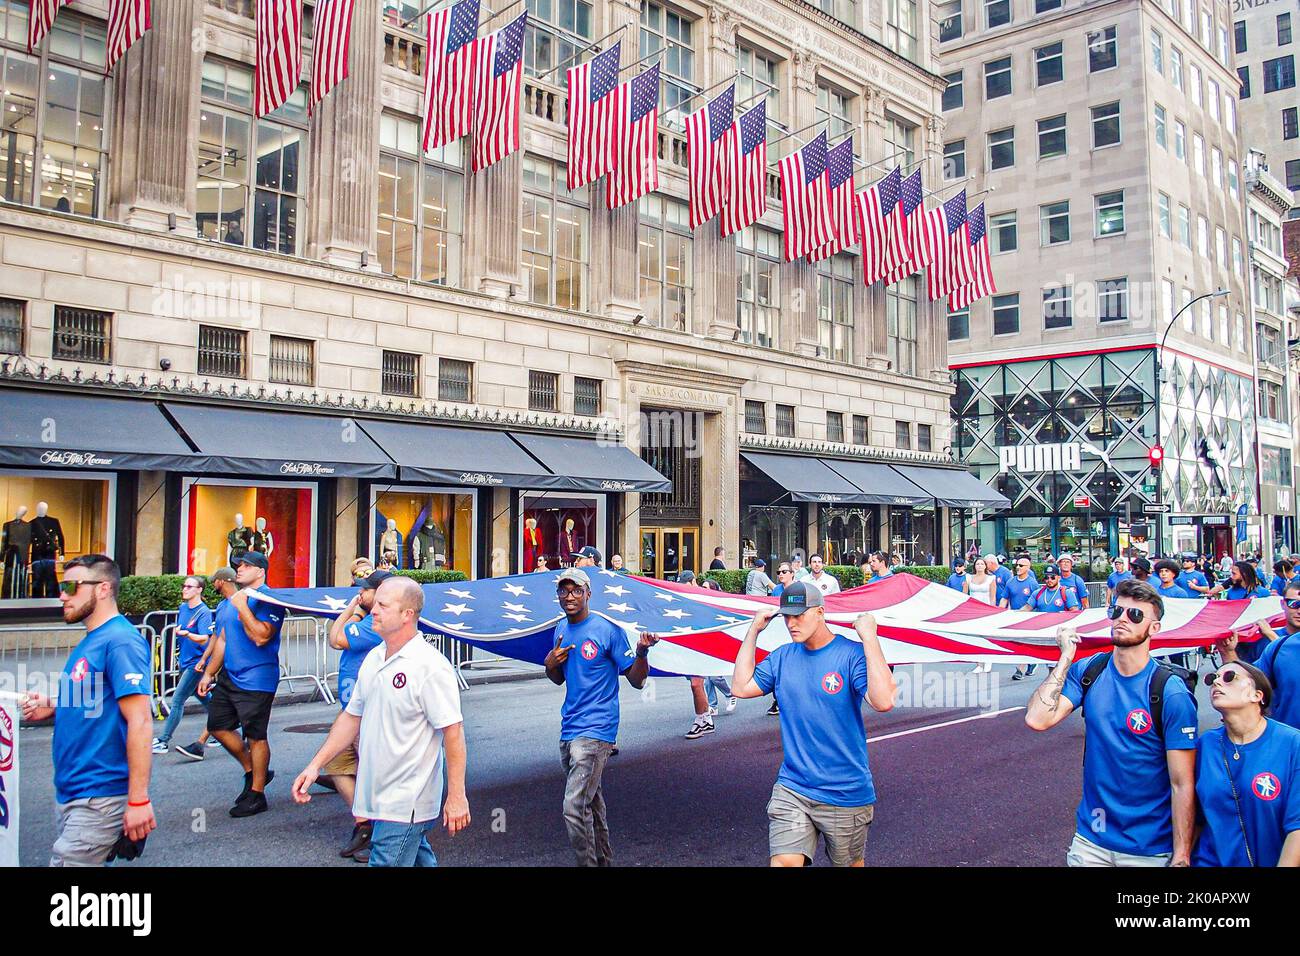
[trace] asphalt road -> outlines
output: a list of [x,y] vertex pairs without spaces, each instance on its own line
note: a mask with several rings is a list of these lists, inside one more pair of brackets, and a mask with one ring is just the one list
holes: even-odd
[[[1073,815],[1080,793],[1082,721],[1077,714],[1051,733],[1037,734],[1023,726],[1023,705],[1042,677],[1012,684],[1009,667],[996,667],[981,707],[945,706],[927,681],[967,677],[970,665],[942,665],[917,678],[915,668],[899,668],[898,675],[927,690],[921,701],[941,706],[899,707],[884,716],[867,710],[870,761],[879,797],[868,846],[868,864],[877,866],[1060,865],[1073,831]],[[771,699],[741,701],[736,714],[716,718],[717,733],[694,741],[682,739],[691,718],[689,687],[684,679],[657,679],[650,694],[623,687],[620,747],[604,777],[616,865],[766,865],[767,855],[765,806],[781,760],[779,721],[764,714]],[[155,758],[151,792],[160,820],[140,863],[151,865],[357,865],[335,854],[351,830],[350,816],[339,797],[320,790],[308,806],[296,806],[288,795],[292,780],[314,753],[338,709],[324,704],[281,705],[273,714],[270,737],[277,778],[268,788],[269,812],[239,821],[227,813],[243,782],[236,763],[216,748],[199,764],[171,754]],[[542,679],[474,686],[462,696],[469,750],[468,786],[473,825],[453,839],[438,829],[430,839],[443,866],[567,866],[573,862],[561,816],[563,782],[558,750],[559,712],[564,690]],[[24,865],[44,865],[54,833],[49,728],[25,727],[22,736],[21,856]],[[177,740],[191,741],[200,728],[200,716],[186,716]],[[1202,728],[1218,723],[1201,693]]]

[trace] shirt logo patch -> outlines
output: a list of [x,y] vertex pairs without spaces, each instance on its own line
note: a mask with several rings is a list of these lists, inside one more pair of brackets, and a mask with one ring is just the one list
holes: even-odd
[[1280,781],[1275,775],[1269,772],[1261,772],[1252,780],[1252,789],[1256,796],[1265,801],[1271,801],[1277,798],[1280,793]]
[[826,693],[833,695],[837,694],[842,688],[844,684],[842,677],[839,673],[832,671],[824,675],[821,681],[821,686]]
[[73,681],[78,682],[82,681],[88,675],[89,669],[88,660],[84,657],[75,662],[69,676]]
[[1127,727],[1135,734],[1141,735],[1146,733],[1151,729],[1152,719],[1149,713],[1146,710],[1138,708],[1130,712],[1127,717]]
[[598,655],[598,649],[594,642],[590,640],[585,640],[581,648],[581,653],[584,659],[588,660],[592,660]]
[[405,673],[399,672],[393,676],[392,681],[393,687],[397,689],[401,689],[405,686],[407,681]]

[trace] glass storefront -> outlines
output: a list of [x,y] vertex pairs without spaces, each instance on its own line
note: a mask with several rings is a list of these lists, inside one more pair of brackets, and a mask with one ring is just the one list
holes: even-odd
[[798,551],[802,553],[800,542],[800,510],[799,506],[749,505],[744,510],[741,522],[741,553],[742,567],[748,567],[752,558],[761,557],[767,562],[769,569]]
[[834,506],[822,505],[818,509],[819,547],[825,563],[838,565],[855,563],[864,555],[879,549],[879,506]]
[[889,551],[897,563],[904,565],[926,565],[937,559],[935,534],[936,526],[933,507],[918,506],[913,508],[894,507],[890,509],[889,520],[890,528]]
[[268,560],[267,586],[272,588],[311,587],[315,579],[313,563],[316,552],[316,483],[263,482],[255,485],[236,480],[185,478],[182,494],[181,573],[209,575],[221,566],[230,565],[249,550],[263,552]]
[[370,557],[377,562],[384,556],[399,569],[435,570],[440,569],[458,570],[472,578],[473,572],[475,529],[475,494],[462,491],[422,488],[418,486],[400,486],[372,491]]
[[57,582],[66,560],[92,553],[113,555],[115,476],[110,473],[81,473],[71,478],[64,472],[6,470],[0,473],[0,513],[4,519],[0,552],[3,556],[0,598],[57,597]]
[[592,546],[604,552],[606,512],[605,496],[595,495],[537,493],[519,495],[519,533],[518,567],[525,573],[536,570],[538,557],[544,555],[549,569],[571,565],[570,555],[583,547]]

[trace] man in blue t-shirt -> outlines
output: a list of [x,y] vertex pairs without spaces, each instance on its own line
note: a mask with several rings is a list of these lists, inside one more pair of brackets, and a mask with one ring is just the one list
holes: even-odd
[[1169,676],[1160,695],[1159,725],[1153,713],[1151,683],[1159,665],[1150,657],[1150,638],[1159,632],[1165,602],[1149,584],[1128,579],[1119,583],[1115,607],[1110,610],[1112,654],[1090,689],[1082,684],[1089,660],[1073,661],[1080,639],[1074,627],[1060,627],[1056,634],[1061,656],[1045,681],[1029,699],[1025,720],[1031,729],[1043,732],[1058,725],[1087,699],[1084,715],[1087,742],[1084,753],[1083,795],[1076,814],[1076,832],[1066,859],[1070,866],[1189,866],[1194,823],[1194,772],[1197,725],[1196,700],[1179,677]]
[[[270,751],[267,736],[271,708],[279,678],[279,656],[280,634],[285,616],[285,608],[249,595],[265,588],[268,565],[266,555],[250,550],[241,557],[234,571],[241,589],[220,605],[215,616],[215,643],[199,687],[200,696],[215,688],[209,708],[208,728],[244,769],[244,787],[229,813],[238,819],[264,812],[268,807],[264,791],[273,774],[269,772]],[[235,731],[242,728],[243,740]]]
[[1057,563],[1060,573],[1060,584],[1063,589],[1074,591],[1080,609],[1087,609],[1089,605],[1088,593],[1086,583],[1081,576],[1073,573],[1074,562],[1071,554],[1062,554],[1058,559]]
[[967,578],[965,560],[958,558],[954,563],[954,570],[950,575],[947,582],[947,587],[962,593],[965,593],[965,585]]
[[641,689],[649,673],[648,653],[659,638],[649,633],[641,633],[634,652],[625,631],[606,617],[590,613],[591,582],[584,570],[572,568],[562,571],[557,580],[557,599],[566,618],[555,626],[555,642],[544,662],[547,676],[554,684],[567,686],[562,710],[560,752],[566,780],[563,814],[578,866],[612,866],[612,855],[600,778],[616,742],[619,722],[618,677],[622,674],[633,687]]
[[1178,566],[1171,560],[1163,559],[1156,562],[1155,569],[1160,583],[1156,588],[1157,593],[1164,599],[1176,598],[1184,599],[1192,596],[1175,582],[1179,572]]
[[1053,612],[1080,609],[1076,591],[1063,585],[1059,568],[1055,565],[1046,565],[1044,572],[1044,583],[1034,591],[1028,609],[1039,612]]
[[[1009,600],[1009,589],[1017,575],[1001,561],[997,554],[984,555],[988,573],[997,579],[998,585],[994,601],[1001,606],[1008,606],[1002,602]],[[1021,560],[1029,564],[1028,556],[1022,556],[1013,562],[1018,569]],[[1033,576],[1031,568],[1030,576]]]
[[[1272,693],[1269,717],[1300,730],[1300,637],[1295,636],[1300,632],[1300,578],[1289,581],[1284,590],[1283,605],[1286,621],[1285,629],[1276,632],[1266,623],[1261,621],[1259,625],[1262,636],[1257,643],[1265,644],[1261,652],[1255,654],[1254,664],[1272,683]],[[1238,637],[1235,632],[1217,643],[1224,664],[1238,661],[1247,655],[1238,655]]]
[[121,836],[141,844],[157,824],[149,795],[151,764],[151,644],[117,610],[120,571],[115,561],[103,554],[90,554],[67,561],[59,592],[65,624],[84,624],[87,632],[69,655],[60,676],[57,701],[43,695],[26,695],[21,702],[23,720],[35,721],[54,719],[52,752],[58,833],[51,851],[50,866],[103,866]]
[[874,551],[868,555],[866,563],[870,574],[865,583],[875,583],[893,576],[893,572],[890,568],[890,557],[882,551]]
[[1196,569],[1195,554],[1185,553],[1181,557],[1181,570],[1174,582],[1185,591],[1189,597],[1207,597],[1210,585],[1204,573]]
[[1127,561],[1122,555],[1116,557],[1113,562],[1113,570],[1107,579],[1108,608],[1115,604],[1115,593],[1118,583],[1123,580],[1131,579],[1133,576],[1131,572],[1127,570]]
[[[168,716],[160,732],[153,742],[153,754],[166,753],[173,735],[181,720],[186,702],[197,689],[203,672],[200,662],[214,630],[213,612],[201,600],[205,583],[203,578],[191,575],[182,583],[182,602],[178,609],[174,634],[177,644],[178,677],[169,706]],[[177,746],[176,751],[189,759],[202,759],[209,734],[205,727],[198,740],[188,748]],[[209,698],[197,697],[206,712],[209,705]]]
[[[896,686],[876,636],[876,620],[867,612],[854,621],[861,644],[831,632],[825,623],[823,594],[808,583],[794,583],[783,593],[778,607],[764,608],[756,614],[737,654],[732,683],[734,695],[751,699],[775,692],[779,696],[783,761],[768,804],[770,865],[804,866],[812,863],[820,833],[833,866],[863,866],[868,828],[873,819],[876,794],[869,766],[861,708],[864,698],[879,713],[892,709]],[[779,613],[792,640],[774,648],[755,667],[758,636]]]

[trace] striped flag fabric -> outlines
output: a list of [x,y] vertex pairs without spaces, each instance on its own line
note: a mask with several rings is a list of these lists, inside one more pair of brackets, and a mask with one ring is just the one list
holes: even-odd
[[925,214],[920,169],[901,180],[899,205],[892,215],[896,217],[895,232],[891,233],[890,270],[885,279],[886,284],[891,284],[918,272],[927,262],[923,245],[922,221]]
[[452,6],[427,15],[425,83],[425,111],[423,137],[423,148],[426,152],[451,142],[469,133],[473,124],[475,60],[480,46],[476,38],[480,11],[480,0],[461,0]]
[[607,208],[615,209],[635,201],[644,194],[655,191],[659,185],[658,156],[658,115],[661,68],[656,64],[621,86],[615,95],[616,134],[614,162],[607,183]]
[[335,87],[349,76],[350,39],[354,4],[354,0],[319,0],[316,8],[314,32],[311,89],[309,100],[309,113]]
[[737,135],[734,117],[734,98],[735,88],[733,84],[686,119],[686,129],[688,152],[689,206],[689,228],[693,230],[719,213],[723,204],[724,164],[730,141]]
[[42,40],[51,30],[60,7],[69,4],[73,0],[29,0],[28,52],[32,53]]
[[151,0],[109,0],[108,21],[106,40],[106,55],[105,76],[110,73],[116,63],[136,40],[140,39],[151,26]]
[[284,104],[297,87],[302,71],[302,0],[257,0],[255,20],[257,37],[256,44],[255,114],[259,118],[274,111]]
[[593,181],[612,170],[616,135],[616,116],[614,111],[620,66],[621,41],[616,41],[610,48],[598,54],[588,61],[566,70],[568,117],[567,187],[570,191]]
[[985,204],[981,203],[968,214],[969,241],[973,260],[973,280],[950,292],[948,300],[948,309],[955,311],[964,309],[977,300],[995,294],[997,290],[992,271]]
[[853,180],[854,162],[852,135],[828,151],[827,168],[830,212],[832,224],[832,239],[809,254],[810,261],[818,261],[829,257],[853,245],[857,239],[854,206]]
[[834,227],[830,217],[827,136],[825,130],[779,162],[782,199],[784,254],[786,261],[798,259],[830,241]]
[[751,225],[766,213],[767,134],[766,101],[763,100],[736,121],[736,134],[727,143],[723,161],[723,200],[720,221],[722,237],[729,236]]
[[858,239],[861,245],[864,282],[868,287],[885,278],[891,266],[891,250],[898,248],[906,252],[906,232],[901,227],[903,220],[901,214],[895,214],[899,203],[902,180],[901,169],[896,168],[872,186],[858,193],[856,199]]
[[945,297],[954,289],[970,281],[972,277],[970,247],[967,237],[966,191],[962,189],[958,194],[926,213],[925,226],[926,241],[932,250],[932,261],[927,268],[927,293],[932,301]]
[[523,48],[528,15],[526,11],[509,24],[479,41],[478,66],[478,79],[475,92],[475,118],[472,169],[477,171],[502,160],[520,148],[520,96],[523,68]]

